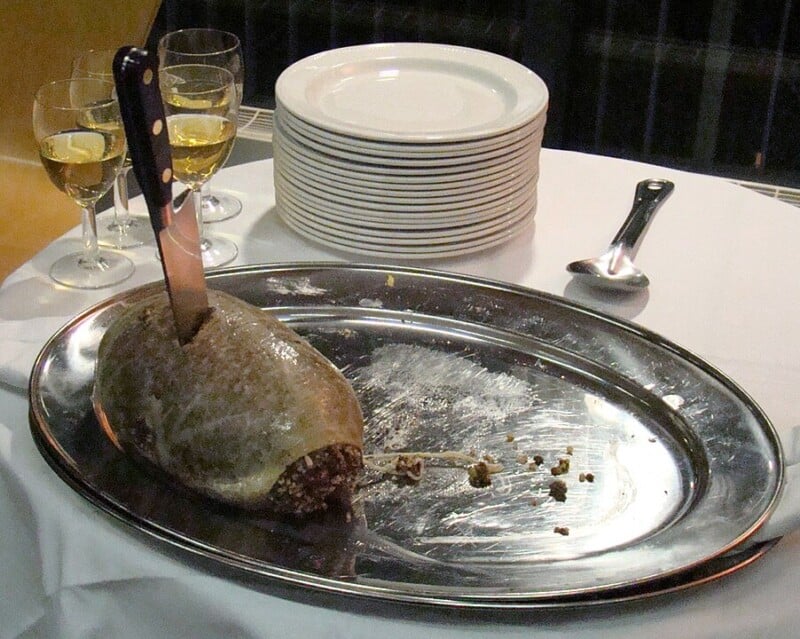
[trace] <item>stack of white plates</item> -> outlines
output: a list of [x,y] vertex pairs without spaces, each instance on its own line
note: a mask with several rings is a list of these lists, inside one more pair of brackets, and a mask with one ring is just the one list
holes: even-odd
[[508,58],[475,49],[434,44],[390,43],[334,49],[306,58],[288,67],[277,80],[274,137],[275,190],[279,215],[296,231],[328,246],[362,254],[410,259],[444,257],[484,249],[509,239],[530,225],[536,210],[539,158],[548,102],[548,88],[536,74]]

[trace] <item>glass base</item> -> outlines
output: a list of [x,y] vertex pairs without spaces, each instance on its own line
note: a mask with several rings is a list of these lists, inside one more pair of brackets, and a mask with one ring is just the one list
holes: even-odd
[[99,289],[115,285],[128,279],[134,272],[135,268],[133,262],[125,256],[109,251],[99,251],[97,263],[84,259],[83,253],[73,253],[59,259],[51,266],[50,277],[58,283],[71,288],[92,289]]
[[212,236],[206,235],[201,241],[201,252],[204,268],[213,268],[227,264],[235,259],[238,254],[238,248],[236,244],[230,240],[217,236]]
[[231,219],[240,213],[242,209],[242,203],[238,198],[222,193],[212,193],[202,197],[202,219],[204,223],[213,223]]
[[98,239],[99,244],[119,249],[134,248],[154,241],[154,233],[151,226],[148,221],[144,221],[133,218],[126,224],[119,224],[115,220],[99,230]]

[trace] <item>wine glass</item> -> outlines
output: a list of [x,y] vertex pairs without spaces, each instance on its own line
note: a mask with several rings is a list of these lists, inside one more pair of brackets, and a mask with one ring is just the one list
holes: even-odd
[[33,108],[33,128],[42,162],[52,182],[82,207],[82,232],[83,250],[60,258],[51,266],[50,275],[56,282],[75,288],[96,289],[114,285],[130,277],[134,271],[134,264],[126,257],[113,251],[98,249],[95,209],[96,201],[109,190],[122,166],[126,152],[124,131],[113,83],[98,79],[86,78],[76,78],[47,83],[39,88],[35,96]]
[[[126,152],[125,160],[113,185],[114,205],[114,216],[112,221],[101,230],[98,238],[100,242],[121,249],[139,246],[153,239],[153,234],[149,224],[135,219],[130,215],[128,203],[128,175],[131,168],[130,158]],[[87,50],[77,55],[73,60],[72,78],[85,77],[102,79],[113,83],[112,64],[116,49],[106,49],[104,50]]]
[[[209,28],[190,28],[168,33],[161,38],[158,45],[158,53],[161,67],[189,64],[199,64],[220,67],[226,69],[233,75],[236,88],[237,111],[242,98],[244,68],[240,42],[238,37],[233,33]],[[223,221],[232,218],[242,210],[242,202],[231,195],[217,192],[211,193],[208,181],[202,187],[202,220],[207,223]]]
[[235,243],[225,238],[208,234],[202,223],[201,187],[224,165],[232,149],[236,132],[238,105],[233,75],[222,67],[191,64],[163,67],[160,72],[160,86],[172,154],[173,176],[192,190],[197,215],[203,264],[205,268],[223,265],[235,259],[239,250]]

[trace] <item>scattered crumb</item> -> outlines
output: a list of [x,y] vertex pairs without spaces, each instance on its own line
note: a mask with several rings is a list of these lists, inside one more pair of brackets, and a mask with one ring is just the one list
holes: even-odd
[[566,449],[566,453],[569,455],[573,455],[574,450],[573,446],[567,446]]
[[478,461],[478,462],[468,467],[469,484],[478,488],[491,486],[491,475],[488,464],[483,461]]
[[393,275],[392,274],[388,274],[386,280],[386,286],[389,287],[394,287],[395,283],[395,279]]
[[651,437],[647,440],[651,443],[655,443],[657,441],[656,437]]
[[395,473],[407,481],[413,483],[417,483],[421,480],[424,470],[424,461],[419,457],[411,455],[399,455],[395,463]]
[[549,486],[549,495],[557,501],[562,502],[566,501],[567,486],[565,482],[561,480],[556,480],[551,482]]
[[527,454],[522,453],[518,455],[517,456],[517,462],[520,464],[527,464],[528,462],[528,458]]
[[530,505],[533,507],[535,507],[539,505],[539,503],[537,499],[536,498],[532,498],[530,501]]
[[[365,454],[363,458],[364,464],[367,469],[389,476],[404,479],[411,483],[416,483],[421,480],[425,469],[424,460],[435,460],[453,466],[465,468],[471,473],[485,473],[487,477],[492,474],[502,472],[504,468],[502,464],[477,460],[474,456],[466,455],[458,451],[443,451],[439,452],[425,451],[398,453],[385,451],[381,453]],[[474,467],[480,467],[477,472]],[[487,485],[492,482],[487,479]]]
[[485,454],[482,459],[489,464],[495,464],[496,460],[493,456],[489,454]]
[[537,467],[541,466],[544,462],[544,458],[540,455],[536,454],[538,455],[534,455],[533,459],[533,463],[531,467],[531,470],[535,470],[535,467]]
[[514,441],[515,437],[513,433],[508,433],[506,436],[506,441],[509,442],[509,443]]
[[585,473],[585,480],[590,483],[593,483],[595,478],[594,474],[592,472],[589,472]]
[[570,466],[570,462],[569,458],[560,458],[558,461],[558,465],[551,468],[551,474],[555,476],[568,473]]
[[557,526],[554,528],[554,532],[563,536],[568,536],[569,534],[569,527]]

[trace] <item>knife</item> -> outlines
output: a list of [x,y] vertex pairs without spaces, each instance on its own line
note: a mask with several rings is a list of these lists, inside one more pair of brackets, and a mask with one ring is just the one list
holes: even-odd
[[172,203],[172,160],[166,121],[158,79],[158,57],[144,49],[133,47],[122,47],[115,55],[113,69],[119,104],[134,172],[146,201],[152,226],[155,233],[179,342],[183,345],[190,342],[210,311],[202,260],[195,200],[191,192],[184,192]]

